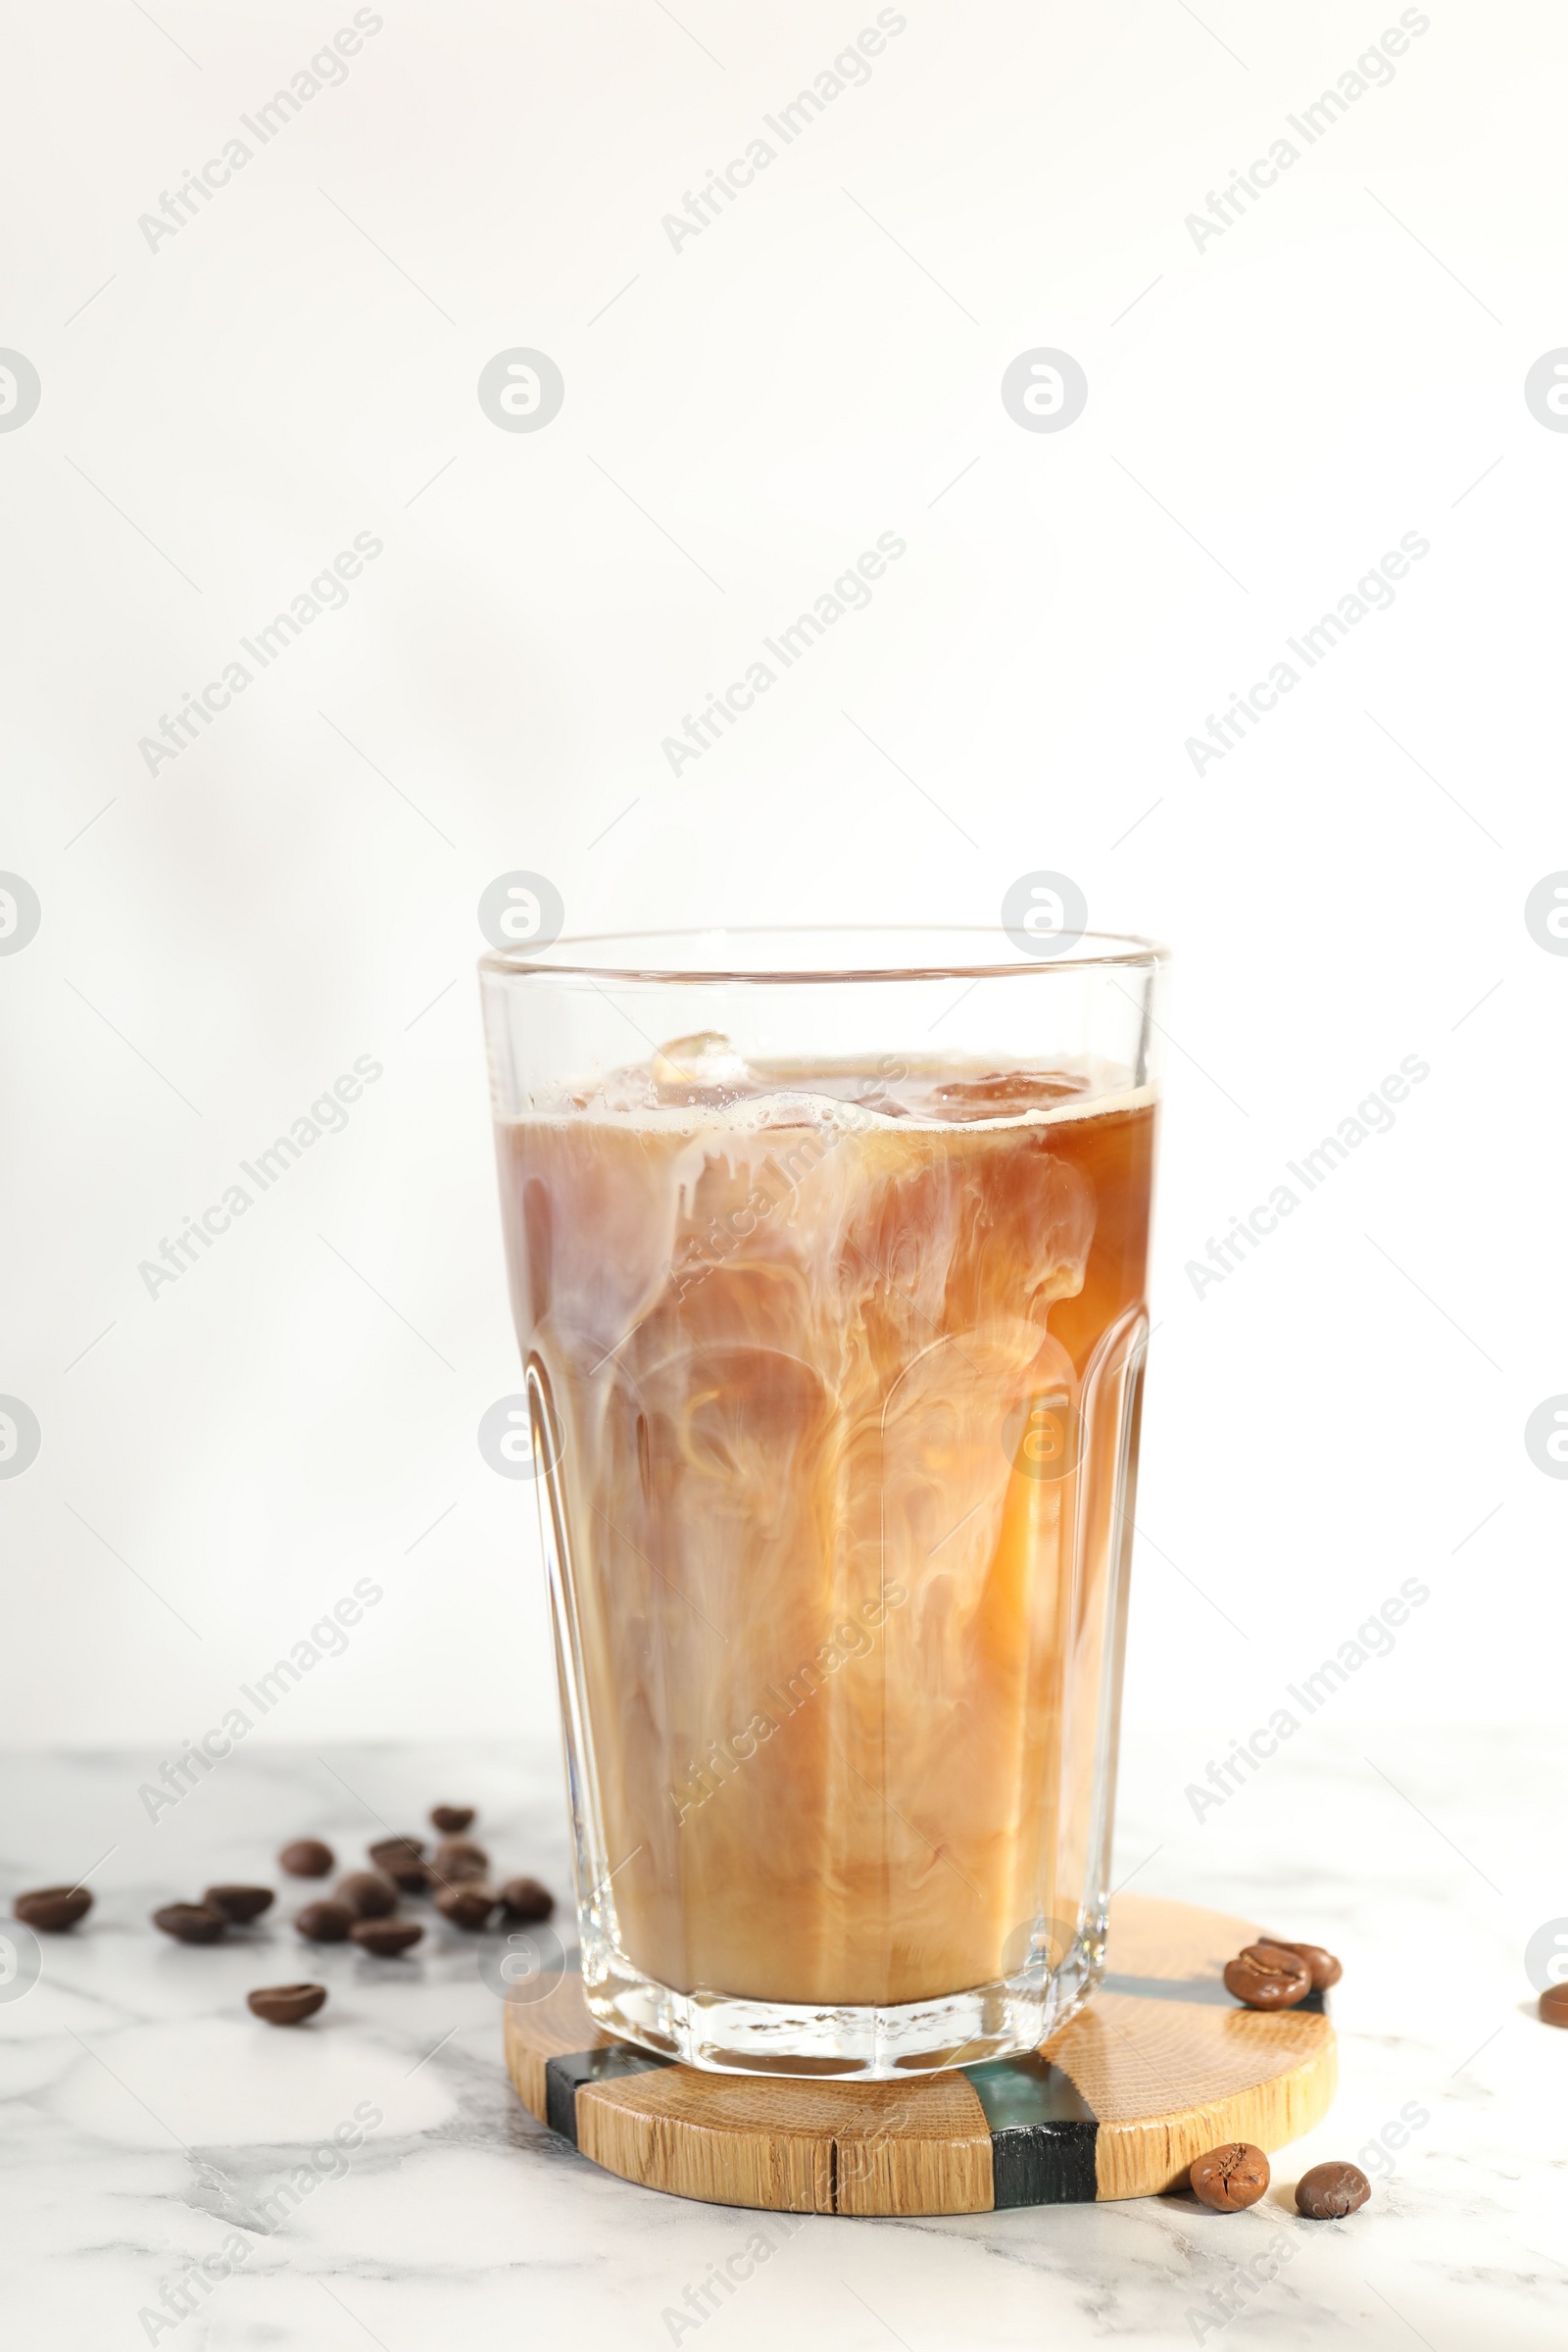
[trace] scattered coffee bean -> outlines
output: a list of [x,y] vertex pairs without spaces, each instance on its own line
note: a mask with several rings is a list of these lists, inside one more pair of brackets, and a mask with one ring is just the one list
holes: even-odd
[[1251,2008],[1272,2011],[1296,2005],[1312,1987],[1312,1974],[1305,1960],[1285,1947],[1261,1942],[1249,1945],[1225,1966],[1222,1979],[1228,1990]]
[[475,1817],[475,1808],[438,1804],[431,1808],[429,1817],[433,1827],[444,1836],[459,1836],[469,1828]]
[[1542,2021],[1554,2026],[1568,2028],[1568,1984],[1556,1984],[1544,1990],[1539,1997],[1538,2012]]
[[93,1898],[89,1889],[79,1886],[57,1886],[19,1893],[13,1901],[13,1916],[32,1930],[48,1933],[64,1932],[74,1926],[90,1909]]
[[356,1921],[356,1914],[346,1902],[330,1898],[325,1898],[307,1904],[295,1918],[294,1924],[299,1934],[308,1939],[319,1942],[335,1942],[347,1939]]
[[497,1906],[498,1898],[493,1890],[477,1882],[466,1881],[439,1888],[435,1896],[436,1907],[449,1922],[464,1930],[477,1932],[486,1928]]
[[247,2005],[257,2017],[268,2023],[280,2026],[295,2025],[316,2014],[327,2000],[327,1988],[318,1984],[302,1983],[256,1989],[247,1994]]
[[1290,1941],[1268,1935],[1258,1936],[1258,1942],[1290,1952],[1306,1962],[1311,1974],[1312,1989],[1325,1990],[1339,1983],[1343,1975],[1343,1967],[1339,1959],[1325,1948],[1316,1944]]
[[555,1897],[537,1881],[528,1877],[518,1877],[508,1882],[500,1888],[500,1900],[509,1920],[526,1923],[547,1920],[555,1910]]
[[449,1838],[439,1845],[429,1865],[430,1879],[440,1884],[449,1885],[486,1878],[489,1870],[489,1857],[485,1849],[473,1842],[463,1838]]
[[394,1957],[400,1955],[422,1937],[423,1928],[418,1922],[380,1918],[360,1919],[351,1931],[352,1939],[362,1948],[376,1956]]
[[1257,2202],[1269,2186],[1270,2169],[1264,2152],[1247,2143],[1230,2143],[1201,2154],[1190,2167],[1190,2184],[1196,2196],[1206,2206],[1220,2212],[1244,2210]]
[[1370,2180],[1356,2166],[1345,2161],[1329,2161],[1314,2167],[1298,2181],[1295,2194],[1298,2210],[1303,2217],[1317,2219],[1339,2219],[1358,2210],[1370,2197]]
[[261,1886],[227,1884],[211,1886],[205,1890],[202,1900],[203,1906],[220,1912],[226,1921],[233,1925],[245,1925],[259,1917],[270,1908],[274,1898],[272,1889]]
[[397,1907],[398,1889],[392,1881],[379,1871],[350,1873],[338,1883],[336,1899],[347,1904],[359,1919],[377,1919],[389,1917]]
[[228,1923],[222,1912],[205,1903],[176,1903],[156,1910],[152,1915],[153,1923],[162,1931],[176,1939],[189,1944],[211,1944],[220,1937]]
[[406,1892],[421,1892],[427,1885],[428,1873],[423,1858],[423,1840],[406,1837],[393,1837],[372,1843],[368,1849],[370,1863]]
[[305,1838],[291,1842],[280,1851],[277,1858],[280,1868],[290,1875],[308,1878],[325,1877],[333,1868],[334,1858],[331,1848],[319,1839]]

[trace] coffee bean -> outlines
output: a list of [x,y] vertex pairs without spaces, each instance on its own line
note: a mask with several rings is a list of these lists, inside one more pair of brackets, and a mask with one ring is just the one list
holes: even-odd
[[1305,1960],[1283,1946],[1260,1942],[1249,1945],[1225,1966],[1222,1977],[1227,1989],[1250,2008],[1273,2011],[1296,2005],[1312,1989],[1312,1974]]
[[1568,1983],[1549,1985],[1539,1997],[1538,2013],[1542,2021],[1554,2026],[1568,2028]]
[[295,2025],[316,2014],[327,2000],[327,1988],[318,1984],[301,1983],[292,1984],[254,1989],[247,1994],[247,2006],[261,2020],[278,2026]]
[[1230,2143],[1202,2154],[1191,2165],[1189,2179],[1194,2193],[1202,2203],[1216,2211],[1237,2211],[1249,2208],[1260,2199],[1269,2185],[1270,2169],[1264,2152],[1247,2143]]
[[474,1932],[483,1931],[497,1907],[497,1897],[493,1890],[477,1882],[468,1881],[439,1888],[435,1896],[436,1907],[449,1922],[462,1929]]
[[1348,2162],[1335,2160],[1323,2163],[1313,2168],[1298,2180],[1295,2193],[1298,2210],[1303,2217],[1317,2219],[1339,2219],[1358,2210],[1370,2197],[1370,2180],[1357,2167]]
[[380,1867],[384,1861],[422,1861],[425,1851],[425,1840],[415,1837],[402,1835],[392,1835],[370,1843],[367,1850],[371,1859]]
[[1259,1936],[1258,1941],[1292,1953],[1306,1962],[1311,1974],[1312,1989],[1325,1990],[1339,1983],[1343,1975],[1343,1967],[1339,1959],[1325,1948],[1315,1944],[1290,1941],[1267,1935]]
[[173,1938],[189,1944],[211,1944],[219,1939],[228,1923],[221,1911],[203,1903],[177,1903],[158,1909],[152,1914],[153,1924]]
[[211,1886],[205,1890],[202,1900],[204,1906],[219,1911],[231,1925],[246,1925],[267,1911],[274,1899],[271,1888],[252,1886],[226,1884]]
[[299,1934],[308,1939],[319,1942],[335,1942],[347,1939],[355,1923],[356,1914],[346,1902],[328,1897],[307,1904],[295,1918],[294,1924]]
[[405,1837],[392,1837],[372,1843],[367,1850],[371,1864],[407,1892],[421,1892],[428,1883],[428,1873],[423,1860],[424,1845],[421,1839]]
[[13,1916],[32,1930],[49,1933],[65,1932],[74,1926],[90,1909],[94,1897],[84,1886],[55,1886],[17,1894],[13,1903]]
[[520,1876],[508,1882],[500,1888],[500,1900],[509,1920],[526,1923],[542,1921],[549,1918],[555,1909],[555,1898],[537,1880]]
[[430,1877],[435,1882],[450,1886],[461,1882],[485,1879],[489,1869],[489,1856],[482,1846],[463,1838],[453,1838],[442,1841],[429,1864]]
[[418,1922],[379,1918],[361,1919],[351,1931],[352,1939],[362,1948],[376,1956],[394,1957],[400,1955],[422,1937],[423,1928]]
[[459,1836],[469,1828],[475,1817],[475,1808],[438,1804],[431,1808],[429,1818],[434,1828],[445,1836]]
[[333,1868],[334,1858],[331,1848],[319,1839],[304,1838],[292,1842],[281,1849],[277,1858],[280,1868],[290,1875],[308,1878],[325,1877]]
[[388,1918],[397,1907],[398,1889],[392,1881],[379,1871],[351,1873],[340,1881],[336,1889],[336,1899],[347,1904],[360,1920]]

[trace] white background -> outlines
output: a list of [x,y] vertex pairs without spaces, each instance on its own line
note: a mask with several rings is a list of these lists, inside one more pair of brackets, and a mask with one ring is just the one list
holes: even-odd
[[[1568,860],[1559,716],[1567,442],[1526,410],[1526,368],[1568,338],[1561,106],[1568,23],[1545,5],[1432,6],[1429,30],[1241,220],[1198,249],[1186,221],[1400,16],[1369,0],[1287,12],[1250,3],[910,5],[882,57],[712,224],[674,250],[661,221],[876,17],[847,0],[764,11],[722,0],[383,6],[381,31],[194,220],[151,251],[137,222],[352,18],[348,7],[88,0],[0,19],[10,260],[0,337],[40,371],[38,413],[0,442],[6,696],[1,860],[39,894],[38,936],[0,963],[6,1142],[0,1387],[38,1414],[42,1452],[1,1490],[7,1740],[172,1743],[203,1732],[361,1576],[385,1597],[256,1738],[508,1733],[554,1715],[530,1495],[481,1461],[478,1416],[514,1384],[473,975],[479,892],[516,866],[554,878],[574,929],[732,920],[995,920],[1006,884],[1032,867],[1076,875],[1101,925],[1152,931],[1177,950],[1128,1710],[1178,1730],[1178,1776],[1258,1722],[1406,1576],[1432,1598],[1332,1705],[1335,1726],[1540,1715],[1559,1703],[1567,1493],[1525,1455],[1526,1415],[1568,1384],[1561,1258],[1561,1010],[1568,967],[1526,933],[1526,893]],[[723,743],[672,777],[661,741],[888,529],[908,554]],[[150,1298],[137,1266],[364,1054],[385,1066],[351,1116],[176,1283]],[[1183,1268],[1408,1054],[1432,1075],[1243,1269],[1198,1298]],[[1183,745],[1409,531],[1431,554],[1241,746],[1198,775]],[[198,741],[151,776],[137,745],[362,531],[385,552]],[[1088,372],[1088,409],[1062,433],[1021,431],[998,392],[1007,362],[1036,345],[1068,350]],[[543,432],[498,431],[474,396],[483,364],[513,345],[553,356],[567,397]]]

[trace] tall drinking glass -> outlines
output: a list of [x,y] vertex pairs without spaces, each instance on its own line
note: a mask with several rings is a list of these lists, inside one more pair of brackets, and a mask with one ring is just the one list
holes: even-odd
[[889,2078],[1033,2048],[1091,1993],[1103,1967],[1109,1841],[1143,1363],[1161,952],[1143,941],[1086,933],[1054,956],[1000,931],[723,931],[584,939],[489,955],[481,966],[507,1254],[525,1377],[562,1695],[586,1996],[595,2018],[634,2043],[719,2071]]

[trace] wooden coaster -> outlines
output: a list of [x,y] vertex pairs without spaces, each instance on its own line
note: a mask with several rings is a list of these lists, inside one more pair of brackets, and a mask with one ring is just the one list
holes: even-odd
[[1198,2153],[1234,2139],[1272,2149],[1305,2132],[1326,2114],[1336,2085],[1335,2036],[1319,1993],[1291,2010],[1262,2014],[1239,2006],[1221,1984],[1223,1963],[1259,1935],[1257,1924],[1169,1901],[1125,1895],[1112,1906],[1108,1976],[1093,2002],[1037,2053],[897,2082],[849,2082],[703,2073],[615,2040],[588,2015],[579,1976],[565,1976],[545,2001],[506,2005],[505,2051],[513,2083],[530,2112],[606,2169],[635,2183],[703,2201],[774,2210],[869,2215],[948,2214],[1153,2194],[1179,2185]]

